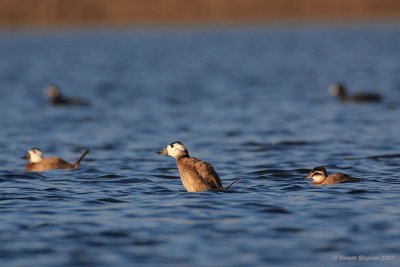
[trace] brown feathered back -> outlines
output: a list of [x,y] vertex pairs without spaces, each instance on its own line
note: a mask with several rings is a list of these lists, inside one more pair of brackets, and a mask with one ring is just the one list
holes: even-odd
[[46,157],[48,158],[44,158],[40,161],[35,163],[27,163],[25,166],[24,170],[28,172],[37,172],[49,170],[54,169],[68,169],[73,168],[74,165],[69,163],[62,159],[57,157]]
[[343,182],[349,182],[353,180],[353,178],[348,175],[341,173],[334,173],[336,174],[332,174],[327,177],[326,178],[321,184],[333,184]]
[[177,159],[177,164],[181,179],[184,186],[188,192],[195,192],[213,190],[221,190],[223,189],[221,181],[218,175],[214,169],[211,165],[198,159],[191,157],[182,157]]

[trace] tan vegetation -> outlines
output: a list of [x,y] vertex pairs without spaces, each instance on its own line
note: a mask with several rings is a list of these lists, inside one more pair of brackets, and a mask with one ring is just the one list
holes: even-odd
[[400,18],[400,0],[395,0],[0,0],[0,26],[34,26],[57,25],[96,25],[100,24],[111,25],[122,25],[142,23],[202,23],[268,21],[274,20],[345,19],[367,19]]

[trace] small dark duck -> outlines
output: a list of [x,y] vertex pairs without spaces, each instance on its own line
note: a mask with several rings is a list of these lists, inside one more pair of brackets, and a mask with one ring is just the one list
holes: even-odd
[[90,103],[85,100],[77,98],[65,98],[61,93],[61,91],[58,86],[54,85],[49,85],[46,89],[46,93],[49,98],[49,100],[52,105],[59,106],[88,106],[89,104]]
[[329,88],[329,90],[332,95],[337,97],[340,101],[345,102],[379,102],[383,99],[382,98],[379,94],[373,93],[360,93],[349,95],[348,94],[344,84],[342,83],[334,83],[336,84],[332,84]]

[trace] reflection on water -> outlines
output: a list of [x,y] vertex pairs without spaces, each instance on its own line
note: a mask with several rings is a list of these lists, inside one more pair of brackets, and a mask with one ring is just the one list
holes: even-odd
[[[3,266],[125,266],[136,262],[143,265],[238,266],[292,265],[336,266],[333,256],[356,256],[397,255],[396,260],[361,263],[397,266],[399,253],[398,155],[400,66],[398,62],[400,42],[397,26],[386,25],[376,26],[367,25],[348,28],[337,26],[260,27],[205,29],[149,29],[79,32],[1,33],[0,38],[0,96],[1,112],[0,201],[1,217],[0,258]],[[155,151],[165,144],[176,140],[182,141],[194,156],[212,163],[226,185],[239,177],[241,181],[228,192],[186,193],[180,182],[174,159],[157,157]],[[69,160],[75,159],[86,146],[92,150],[77,171],[52,171],[39,174],[22,172],[24,162],[18,159],[30,147],[40,147],[49,155],[56,155]],[[343,81],[356,91],[375,90],[385,97],[382,104],[341,104],[328,94],[328,86],[334,81]],[[320,187],[311,186],[303,177],[308,170],[324,164],[330,173],[338,171],[360,178],[359,182]],[[43,88],[51,83],[59,84],[66,96],[91,100],[90,107],[56,107],[49,105]]]

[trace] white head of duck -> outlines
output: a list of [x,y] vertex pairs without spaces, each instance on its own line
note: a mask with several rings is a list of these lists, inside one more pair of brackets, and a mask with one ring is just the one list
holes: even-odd
[[43,158],[43,154],[41,149],[37,148],[33,148],[29,150],[28,150],[22,158],[23,159],[27,159],[30,161],[28,162],[35,163],[40,162]]
[[176,159],[183,157],[189,157],[189,155],[188,151],[182,143],[178,141],[177,141],[170,144],[159,151],[158,150],[157,154],[162,155],[168,155]]

